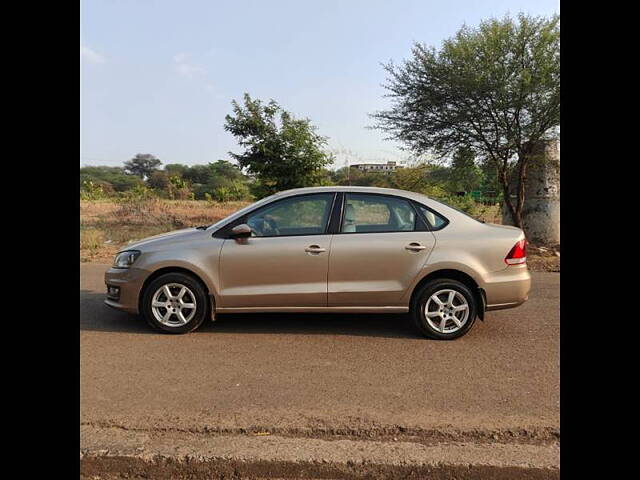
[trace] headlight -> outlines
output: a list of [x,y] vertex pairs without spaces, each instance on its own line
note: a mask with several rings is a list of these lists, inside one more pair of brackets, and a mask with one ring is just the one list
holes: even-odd
[[141,252],[137,250],[130,250],[128,251],[124,251],[117,254],[114,260],[113,267],[116,268],[129,268],[135,261],[139,256]]

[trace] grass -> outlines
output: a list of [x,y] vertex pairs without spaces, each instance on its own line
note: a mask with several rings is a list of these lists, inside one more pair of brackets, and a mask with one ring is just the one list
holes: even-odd
[[84,262],[89,261],[103,261],[110,262],[117,251],[131,242],[150,236],[187,227],[214,223],[247,205],[247,202],[236,202],[222,203],[203,201],[189,201],[151,199],[125,202],[118,202],[111,200],[80,200],[80,260]]
[[[249,202],[234,202],[222,203],[193,200],[178,200],[151,199],[123,202],[117,202],[113,200],[80,200],[80,262],[101,262],[110,263],[117,252],[131,242],[147,237],[170,231],[193,226],[211,224],[246,206]],[[559,247],[546,249],[530,248],[528,264],[531,270],[559,271]],[[501,223],[499,206],[480,206],[475,217],[490,223]]]

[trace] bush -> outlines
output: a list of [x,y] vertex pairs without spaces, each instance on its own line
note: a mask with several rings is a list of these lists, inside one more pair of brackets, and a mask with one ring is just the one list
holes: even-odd
[[455,195],[447,195],[442,198],[443,202],[474,217],[478,209],[478,204],[473,199],[470,195],[459,196]]
[[224,200],[218,200],[222,202],[231,201],[236,201],[247,200],[251,199],[251,195],[248,186],[243,181],[235,180],[224,186],[218,188],[216,193],[214,190],[214,195],[218,198],[224,198]]
[[82,185],[80,192],[80,198],[83,200],[99,200],[107,197],[106,191],[105,193],[106,188],[103,184],[98,182],[94,182],[90,180],[85,180]]
[[168,194],[170,199],[176,199],[180,200],[193,199],[194,197],[188,182],[181,177],[176,175],[169,177],[169,182],[167,188]]
[[126,174],[122,168],[117,167],[95,166],[80,167],[80,186],[82,187],[84,181],[92,181],[95,183],[109,184],[114,191],[121,192],[126,191],[131,189],[135,186],[143,183],[141,179],[133,175]]
[[491,205],[486,205],[480,202],[475,201],[469,194],[463,196],[449,195],[451,194],[439,198],[434,196],[433,198],[459,210],[477,219],[490,219],[487,221],[495,222],[496,212],[500,210],[495,204]]
[[156,193],[151,189],[141,184],[139,184],[130,190],[121,193],[118,199],[119,203],[128,203],[142,201],[157,198]]

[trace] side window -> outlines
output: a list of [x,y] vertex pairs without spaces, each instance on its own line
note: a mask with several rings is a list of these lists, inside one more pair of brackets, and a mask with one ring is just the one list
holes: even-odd
[[417,205],[420,211],[430,225],[432,230],[438,230],[444,227],[448,222],[445,218],[421,205]]
[[259,237],[303,235],[313,235],[325,233],[334,195],[333,193],[316,194],[294,197],[278,201],[271,205],[266,206],[248,215],[246,222],[253,230],[253,236]]
[[346,194],[341,232],[346,233],[396,232],[405,231],[414,231],[416,222],[415,212],[409,202],[398,198],[372,194]]

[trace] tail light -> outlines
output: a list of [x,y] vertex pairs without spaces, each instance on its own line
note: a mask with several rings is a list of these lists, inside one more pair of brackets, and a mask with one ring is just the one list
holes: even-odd
[[522,264],[526,263],[526,252],[527,244],[526,239],[522,239],[515,244],[504,259],[506,264],[511,265]]

